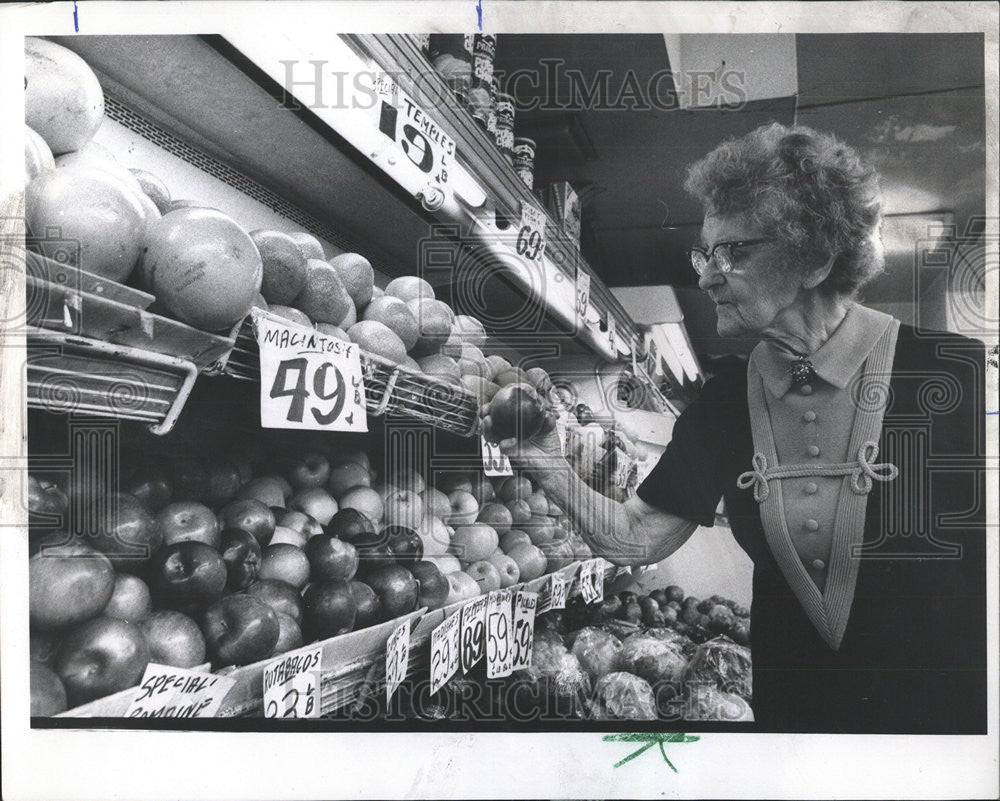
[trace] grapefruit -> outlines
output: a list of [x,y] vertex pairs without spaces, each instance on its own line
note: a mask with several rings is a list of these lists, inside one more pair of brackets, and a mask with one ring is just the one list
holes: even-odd
[[348,328],[348,336],[365,352],[374,354],[398,364],[406,358],[406,348],[399,336],[384,324],[373,320],[363,320]]
[[374,273],[371,263],[363,256],[356,253],[343,253],[332,258],[329,262],[339,275],[358,310],[363,310],[372,299],[372,289],[374,285]]
[[42,173],[55,168],[54,158],[50,149],[42,137],[26,124],[25,129],[25,167],[26,181],[30,181]]
[[374,299],[367,305],[362,315],[362,320],[375,321],[382,323],[396,333],[402,341],[407,352],[418,342],[419,334],[417,320],[405,302],[395,297],[389,295]]
[[326,261],[311,258],[306,260],[306,274],[304,286],[294,300],[292,305],[304,312],[315,322],[324,322],[342,326],[353,311],[353,303],[337,271]]
[[288,235],[299,245],[306,260],[311,259],[325,260],[325,254],[322,245],[317,238],[310,234],[305,232],[293,232]]
[[407,370],[419,373],[422,371],[416,360],[407,355],[399,362],[399,366]]
[[132,173],[120,164],[112,152],[102,145],[96,142],[89,142],[79,150],[64,154],[55,158],[55,166],[59,168],[71,166],[84,166],[99,169],[111,174],[124,184],[128,189],[138,195],[144,195],[141,185]]
[[418,364],[423,372],[427,374],[436,376],[456,382],[460,381],[462,376],[458,363],[453,359],[442,354],[427,356],[417,360]]
[[481,348],[486,344],[487,338],[485,329],[482,323],[476,318],[466,315],[457,315],[454,322],[454,328],[460,340],[465,344],[469,344]]
[[305,286],[306,278],[306,260],[299,245],[287,234],[281,232],[268,230],[256,230],[250,232],[250,237],[261,254],[262,264],[262,275],[261,292],[268,303],[286,306],[292,303]]
[[104,118],[104,98],[102,89],[95,74],[82,58],[68,49],[43,39],[27,37],[25,41],[25,122],[45,140],[54,155],[58,155],[79,149],[93,138]]
[[130,274],[140,255],[147,225],[146,212],[136,196],[112,175],[91,167],[73,166],[41,173],[27,185],[25,195],[26,223],[32,235],[41,239],[42,253],[50,258],[77,266],[84,270],[118,281],[124,281]]
[[313,327],[313,323],[306,314],[296,308],[280,305],[272,305],[268,304],[268,309],[271,313],[296,324],[309,328]]
[[428,355],[436,350],[446,342],[451,332],[451,325],[454,319],[454,313],[448,305],[439,300],[423,297],[417,297],[407,302],[407,306],[417,322],[419,337],[415,350],[420,355]]
[[181,321],[208,331],[216,331],[230,326],[248,313],[261,287],[262,265],[260,253],[247,233],[232,219],[218,211],[204,208],[187,208],[170,212],[149,225],[141,268],[145,282],[160,301]]
[[315,327],[318,332],[323,334],[329,336],[343,340],[350,341],[350,339],[347,333],[343,328],[327,323],[318,323]]
[[402,276],[391,281],[385,288],[385,293],[406,302],[419,297],[434,299],[436,294],[430,284],[425,280],[416,276]]
[[161,214],[166,214],[170,208],[171,198],[169,190],[163,181],[157,176],[150,172],[140,169],[130,169],[145,195],[150,198]]

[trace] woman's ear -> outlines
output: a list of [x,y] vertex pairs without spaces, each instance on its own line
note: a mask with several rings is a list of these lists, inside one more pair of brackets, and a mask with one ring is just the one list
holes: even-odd
[[810,290],[816,288],[826,280],[830,273],[836,258],[836,255],[831,255],[826,262],[815,268],[807,274],[803,281],[803,287]]

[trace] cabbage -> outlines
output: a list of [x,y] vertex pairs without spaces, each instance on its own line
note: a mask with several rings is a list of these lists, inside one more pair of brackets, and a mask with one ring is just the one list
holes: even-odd
[[632,634],[625,640],[619,659],[619,668],[644,679],[652,685],[679,682],[683,675],[688,664],[681,651],[681,646],[665,638],[655,637],[645,633]]
[[627,672],[612,672],[602,677],[596,684],[592,708],[592,717],[596,720],[655,720],[657,716],[655,699],[651,686],[644,680]]
[[616,637],[607,631],[591,627],[587,627],[577,632],[572,645],[572,652],[591,678],[595,680],[618,669],[620,654],[622,650],[622,644]]
[[690,660],[684,679],[687,683],[710,685],[729,693],[735,693],[748,702],[752,697],[751,655],[748,648],[737,644],[724,635],[708,641],[699,646]]
[[[530,667],[515,674],[516,693],[525,693],[529,706],[540,711],[542,717],[583,718],[586,712],[591,688],[591,680],[574,655],[568,651],[555,636],[543,636],[534,640]],[[524,715],[526,711],[519,701],[515,700],[513,708],[516,714]]]
[[685,720],[705,720],[729,722],[752,722],[754,719],[751,707],[744,698],[732,693],[728,693],[710,684],[688,683],[685,689],[686,711]]

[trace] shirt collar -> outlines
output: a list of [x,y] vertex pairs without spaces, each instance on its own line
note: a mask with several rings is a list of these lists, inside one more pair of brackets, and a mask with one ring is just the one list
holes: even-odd
[[[839,389],[846,388],[851,379],[858,371],[893,318],[889,315],[854,303],[848,310],[844,318],[827,341],[809,358],[818,377]],[[782,398],[792,386],[792,380],[787,368],[795,357],[780,349],[768,341],[761,341],[752,351],[751,360],[760,374],[769,392],[775,397]]]

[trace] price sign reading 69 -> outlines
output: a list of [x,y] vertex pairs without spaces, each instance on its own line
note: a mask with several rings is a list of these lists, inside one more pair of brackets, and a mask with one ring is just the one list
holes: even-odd
[[260,352],[261,396],[261,426],[267,428],[305,429],[367,432],[367,422],[364,387],[358,349],[355,344],[283,321],[259,310],[253,310],[253,320]]
[[541,259],[545,249],[545,214],[539,209],[528,203],[522,203],[521,210],[521,221],[515,247],[517,254],[531,260]]

